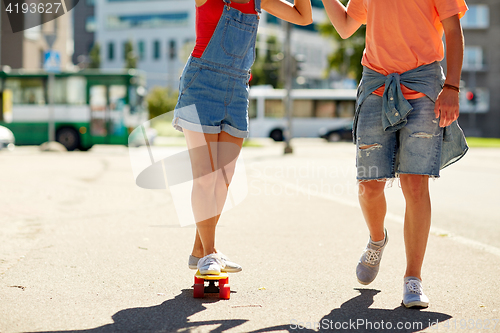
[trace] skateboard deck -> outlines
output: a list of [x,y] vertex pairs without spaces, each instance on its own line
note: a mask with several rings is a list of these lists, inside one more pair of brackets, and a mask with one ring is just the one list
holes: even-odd
[[228,281],[228,274],[221,271],[220,275],[202,275],[198,270],[194,277],[193,298],[203,298],[206,293],[218,293],[220,299],[230,299],[230,287]]

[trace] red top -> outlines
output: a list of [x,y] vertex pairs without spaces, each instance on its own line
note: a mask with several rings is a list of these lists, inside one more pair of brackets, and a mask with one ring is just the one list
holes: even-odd
[[[223,11],[225,4],[223,0],[207,0],[206,3],[199,7],[196,7],[196,44],[192,53],[192,57],[200,58],[207,46],[216,28]],[[257,14],[255,10],[255,4],[254,0],[250,0],[247,4],[240,4],[231,2],[230,6],[246,14]]]

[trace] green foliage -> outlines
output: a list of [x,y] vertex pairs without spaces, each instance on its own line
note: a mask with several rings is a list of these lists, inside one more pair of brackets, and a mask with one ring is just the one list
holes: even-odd
[[468,146],[472,148],[500,148],[500,138],[490,138],[472,137],[468,137],[466,138]]
[[173,90],[166,87],[157,87],[152,88],[146,98],[149,114],[150,119],[158,116],[170,111],[173,111],[177,102],[178,95],[177,91],[173,91]]
[[[331,54],[328,57],[329,68],[337,70],[342,74],[357,80],[359,83],[362,73],[362,68],[361,61],[365,45],[366,26],[362,25],[352,36],[347,39],[342,39],[333,26],[330,21],[318,25],[318,29],[323,36],[332,38],[337,42],[339,47]],[[341,0],[342,3],[346,4],[348,0]]]
[[91,68],[100,68],[101,59],[100,56],[100,47],[99,43],[96,42],[92,47],[92,48],[89,53],[89,63],[88,67]]
[[128,40],[125,44],[124,48],[125,56],[125,68],[127,69],[136,68],[137,64],[137,57],[134,52],[133,48],[133,44],[131,40]]
[[[252,78],[251,85],[271,85],[275,88],[281,88],[282,84],[280,80],[280,73],[281,63],[280,58],[282,58],[281,48],[275,36],[270,36],[267,40],[267,48],[264,56],[258,56],[252,68],[251,72],[252,74]],[[259,44],[257,41],[256,53],[259,54]]]

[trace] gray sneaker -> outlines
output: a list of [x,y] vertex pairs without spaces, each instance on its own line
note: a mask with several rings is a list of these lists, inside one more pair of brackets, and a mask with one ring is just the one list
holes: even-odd
[[219,275],[224,267],[225,267],[224,262],[222,261],[217,253],[213,253],[201,258],[198,262],[197,267],[201,275]]
[[421,280],[415,277],[409,276],[404,279],[403,301],[402,302],[405,307],[410,308],[415,307],[424,308],[428,307],[429,303],[429,299],[423,292]]
[[[225,268],[220,269],[223,272],[234,273],[242,271],[242,267],[239,265],[235,263],[230,261],[225,255],[219,252],[217,252],[220,258],[225,264]],[[197,270],[197,265],[200,258],[190,255],[189,258],[188,263],[188,267],[193,270]]]
[[366,285],[370,284],[376,277],[378,273],[383,251],[388,241],[387,229],[385,231],[385,241],[382,246],[378,246],[372,243],[370,239],[360,259],[356,268],[356,272],[357,278],[359,283]]

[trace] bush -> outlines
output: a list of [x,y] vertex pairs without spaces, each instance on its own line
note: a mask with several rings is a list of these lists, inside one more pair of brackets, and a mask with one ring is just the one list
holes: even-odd
[[154,118],[167,112],[173,111],[177,102],[178,92],[166,87],[153,87],[150,91],[146,98],[149,114],[150,119]]

